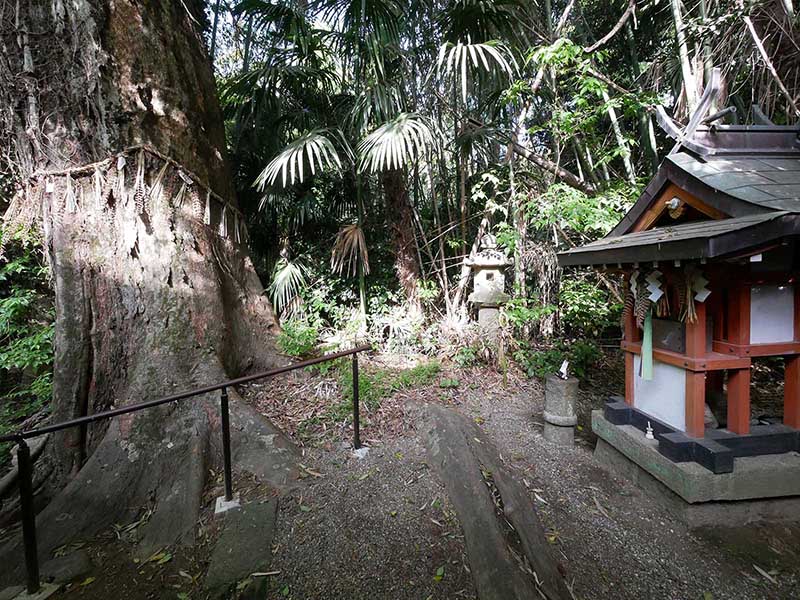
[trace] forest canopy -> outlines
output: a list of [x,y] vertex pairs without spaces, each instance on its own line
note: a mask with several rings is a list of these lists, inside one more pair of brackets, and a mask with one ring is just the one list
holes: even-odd
[[248,215],[254,259],[283,321],[285,336],[338,337],[359,333],[394,347],[455,353],[452,338],[463,341],[469,273],[463,264],[488,232],[513,259],[505,321],[514,345],[547,344],[556,336],[595,337],[616,324],[620,294],[614,281],[578,270],[562,278],[554,253],[606,234],[633,201],[673,144],[655,122],[655,107],[662,105],[677,123],[686,123],[716,66],[721,69],[723,86],[710,112],[731,106],[726,123],[797,122],[797,49],[792,6],[784,2],[669,1],[635,2],[458,0],[446,2],[399,2],[395,0],[284,2],[219,0],[209,7],[209,44],[216,70],[240,201]]
[[[795,124],[798,116],[798,40],[794,7],[787,1],[668,0],[637,2],[470,0],[422,2],[390,0],[343,1],[211,0],[191,3],[190,21],[200,30],[213,66],[235,192],[247,228],[250,257],[282,324],[278,343],[282,353],[301,356],[359,338],[392,350],[442,355],[467,363],[480,359],[498,363],[511,356],[528,374],[546,373],[568,353],[578,367],[594,355],[599,339],[616,334],[622,295],[614,278],[579,268],[562,274],[555,253],[605,235],[630,206],[673,144],[656,123],[655,108],[661,105],[680,127],[693,112],[715,66],[721,69],[722,88],[710,112],[730,107],[722,122]],[[16,212],[4,227],[0,326],[6,345],[0,360],[6,397],[1,427],[9,428],[45,406],[52,390],[54,312],[42,235],[29,215]],[[470,260],[488,233],[513,261],[505,273],[510,300],[502,310],[502,350],[478,336],[470,320]],[[44,80],[45,62],[27,60],[25,37],[13,37],[21,72],[3,71],[3,89],[32,120],[45,98],[32,93],[31,81]],[[11,151],[24,128],[6,114],[3,121],[4,151],[0,180],[5,208],[34,167],[32,153]],[[17,11],[17,25],[24,26],[25,12]],[[11,15],[14,2],[1,3]]]

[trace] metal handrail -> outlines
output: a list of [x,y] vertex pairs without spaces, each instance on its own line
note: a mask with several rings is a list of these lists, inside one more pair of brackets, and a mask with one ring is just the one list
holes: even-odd
[[0,442],[18,442],[18,469],[22,527],[27,577],[27,590],[29,594],[38,593],[40,584],[32,478],[33,465],[29,447],[25,440],[74,427],[179,401],[217,391],[221,391],[220,402],[225,488],[225,500],[229,502],[233,499],[230,435],[229,402],[227,388],[278,375],[313,365],[352,355],[353,399],[353,440],[355,449],[361,448],[360,435],[358,365],[358,353],[372,349],[370,345],[362,345],[354,348],[326,355],[277,368],[145,402],[130,405],[26,431],[20,431],[0,437]]

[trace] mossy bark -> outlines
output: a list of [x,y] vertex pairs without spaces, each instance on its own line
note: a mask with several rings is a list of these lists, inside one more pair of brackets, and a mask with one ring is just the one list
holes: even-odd
[[[69,2],[32,0],[17,4],[17,20],[0,25],[4,39],[12,41],[0,74],[10,85],[1,87],[0,101],[10,109],[2,116],[2,134],[13,143],[13,166],[22,182],[6,216],[6,227],[27,218],[41,225],[55,285],[56,323],[53,423],[225,380],[254,367],[271,367],[276,359],[273,340],[277,323],[244,246],[205,223],[202,211],[208,187],[233,208],[236,199],[225,155],[224,130],[209,59],[202,38],[203,11],[200,1],[73,0]],[[43,555],[70,538],[87,536],[149,508],[154,512],[141,531],[141,551],[192,538],[206,475],[220,459],[218,397],[211,395],[64,432],[49,445],[55,469],[46,487],[53,500],[39,515],[40,549]],[[292,453],[291,445],[271,426],[231,395],[237,463],[280,485],[291,480],[286,465],[253,460],[254,452]],[[174,164],[165,171],[163,193],[148,193],[164,163],[158,153],[174,158],[193,179],[181,194],[184,181]],[[129,151],[120,170],[116,154],[135,145],[148,145],[159,152]],[[66,171],[112,157],[100,170]],[[145,188],[137,187],[138,162],[142,160]]]

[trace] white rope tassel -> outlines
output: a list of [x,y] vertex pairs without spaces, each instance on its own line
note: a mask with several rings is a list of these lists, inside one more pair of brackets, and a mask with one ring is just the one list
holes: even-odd
[[125,175],[126,158],[123,155],[118,156],[116,165],[117,171],[117,203],[124,203],[126,198]]
[[211,193],[209,189],[206,194],[204,212],[203,217],[203,221],[205,225],[210,225],[211,221]]
[[75,214],[78,209],[76,198],[73,187],[73,182],[71,177],[68,173],[66,176],[66,185],[65,198],[64,203],[66,211],[71,214]]
[[174,205],[177,207],[182,206],[185,199],[185,195],[188,187],[192,185],[193,183],[192,179],[182,171],[180,168],[178,171],[178,175],[181,180],[181,186],[174,200]]
[[193,216],[199,220],[203,219],[204,215],[204,203],[202,198],[200,190],[192,190],[192,212]]
[[182,205],[187,188],[186,183],[182,181],[179,189],[174,199],[174,206],[178,207]]
[[157,174],[149,191],[149,209],[151,213],[154,208],[158,206],[164,190],[164,183],[169,163],[165,162]]
[[47,177],[45,181],[45,194],[49,196],[49,202],[51,209],[53,218],[53,222],[59,225],[62,223],[64,210],[64,205],[58,201],[59,199],[54,195],[55,187],[52,177]]
[[134,186],[134,195],[135,209],[137,214],[143,214],[145,207],[146,188],[144,182],[145,164],[144,155],[144,151],[140,150],[137,157],[137,171]]
[[95,210],[99,213],[102,209],[103,190],[105,185],[103,174],[99,166],[94,169],[93,178],[92,176],[93,182],[94,202]]
[[222,210],[219,232],[220,237],[227,237],[227,207],[223,205]]
[[236,243],[241,243],[240,230],[240,224],[238,216],[238,213],[234,212],[234,227],[233,236]]

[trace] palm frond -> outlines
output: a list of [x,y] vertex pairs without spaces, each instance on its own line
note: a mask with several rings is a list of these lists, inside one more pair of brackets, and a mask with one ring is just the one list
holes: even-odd
[[363,231],[357,224],[352,224],[343,227],[338,233],[333,247],[331,259],[331,269],[339,275],[354,276],[358,273],[358,265],[361,263],[364,275],[369,275],[369,263],[368,252]]
[[240,0],[232,10],[232,14],[236,16],[244,15],[252,19],[252,24],[256,30],[276,29],[287,37],[291,35],[298,41],[303,41],[296,39],[308,34],[311,28],[304,11],[299,4],[288,0],[269,1],[263,0]]
[[277,262],[273,271],[272,281],[269,287],[269,295],[278,314],[282,315],[287,307],[297,305],[296,299],[307,283],[306,279],[307,271],[306,267],[297,259],[291,260],[281,257]]
[[531,10],[531,3],[521,0],[455,0],[450,2],[440,16],[439,21],[445,33],[446,40],[454,40],[463,39],[469,36],[473,39],[500,39],[513,40],[523,47],[530,44],[528,37],[535,24],[535,17],[541,10]]
[[432,145],[434,139],[429,126],[421,115],[413,113],[402,113],[394,119],[382,125],[372,132],[359,144],[358,151],[360,158],[360,170],[375,172],[399,168],[408,162],[418,158],[423,155],[428,147]]
[[[281,178],[280,187],[284,188],[297,182],[303,182],[307,168],[312,175],[327,168],[333,167],[342,168],[342,163],[336,148],[330,138],[336,133],[326,129],[316,129],[305,133],[290,143],[266,166],[255,180],[254,185],[259,191],[263,191],[267,186],[274,186],[279,177]],[[338,141],[344,142],[342,138]]]
[[401,88],[396,82],[389,82],[371,81],[366,85],[352,98],[348,113],[345,118],[346,129],[359,136],[366,130],[370,123],[386,121],[399,112],[403,103]]
[[474,80],[479,78],[482,70],[487,74],[494,75],[498,69],[501,75],[507,75],[510,79],[517,70],[517,64],[511,52],[500,42],[492,41],[481,43],[471,43],[468,39],[467,43],[459,42],[455,44],[447,42],[440,47],[437,62],[437,70],[441,76],[452,76],[456,79],[460,79],[460,84],[463,100],[466,104],[468,83],[470,79]]

